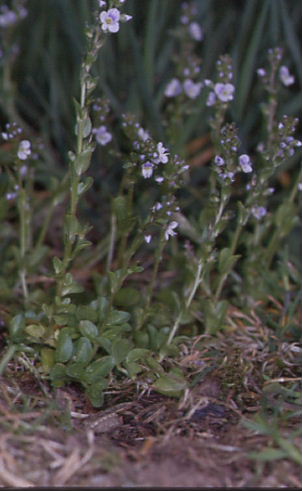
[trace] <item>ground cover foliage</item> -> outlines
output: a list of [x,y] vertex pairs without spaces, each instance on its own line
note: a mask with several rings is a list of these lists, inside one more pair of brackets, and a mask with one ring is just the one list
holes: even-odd
[[[299,198],[302,189],[300,123],[301,50],[297,34],[302,11],[297,2],[273,1],[225,2],[209,0],[195,2],[149,1],[28,0],[7,2],[0,8],[1,72],[0,219],[1,421],[5,435],[0,453],[13,455],[1,460],[0,477],[5,484],[27,483],[69,485],[76,469],[91,485],[96,477],[95,461],[102,461],[98,484],[122,484],[171,485],[174,464],[184,458],[180,449],[167,464],[170,481],[153,482],[140,468],[143,457],[156,465],[156,456],[167,449],[168,440],[177,437],[191,443],[192,480],[185,485],[223,485],[276,485],[299,486],[301,395],[301,280]],[[37,433],[39,445],[51,459],[48,471],[19,467],[22,453],[32,442],[30,433]],[[85,446],[74,453],[74,441],[68,450],[53,432],[63,430],[73,436],[75,429],[85,436]],[[201,454],[214,470],[222,454],[228,463],[220,480],[215,481],[198,462]],[[116,467],[126,460],[136,465],[137,481],[130,479],[125,469],[114,482]],[[95,444],[101,439],[106,454],[97,456]],[[212,457],[203,454],[201,442],[206,442]],[[109,446],[116,441],[122,451]],[[41,440],[41,431],[50,437]]]

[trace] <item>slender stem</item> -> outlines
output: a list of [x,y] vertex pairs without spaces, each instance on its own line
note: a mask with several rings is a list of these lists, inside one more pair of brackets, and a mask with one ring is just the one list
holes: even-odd
[[111,217],[111,228],[110,233],[108,250],[106,268],[107,273],[110,271],[114,253],[114,246],[116,238],[117,227],[116,226],[116,218],[114,214],[112,212]]
[[8,364],[13,357],[17,349],[17,346],[13,344],[9,346],[6,352],[2,358],[0,362],[0,376],[2,376]]
[[167,345],[170,345],[178,329],[181,319],[183,315],[189,308],[192,302],[198,287],[200,284],[203,278],[203,266],[201,262],[201,260],[198,264],[197,270],[192,288],[188,298],[185,304],[185,306],[180,312],[171,330],[167,341]]
[[[243,228],[241,223],[239,222],[235,231],[230,249],[230,255],[233,255],[237,247],[237,246],[242,229]],[[217,302],[218,301],[223,287],[228,276],[230,272],[230,269],[222,275],[219,282],[215,295],[215,302]]]
[[27,303],[29,295],[26,279],[27,272],[26,267],[26,254],[28,250],[29,240],[29,229],[30,225],[29,210],[29,205],[25,190],[22,185],[22,181],[20,177],[19,181],[20,191],[18,205],[19,209],[20,223],[20,269],[19,274],[25,303]]
[[161,234],[158,247],[155,254],[155,260],[153,268],[151,280],[149,288],[147,294],[146,309],[147,311],[150,306],[150,305],[153,295],[155,287],[157,277],[160,263],[162,259],[162,254],[166,243],[164,235],[164,231],[162,231]]

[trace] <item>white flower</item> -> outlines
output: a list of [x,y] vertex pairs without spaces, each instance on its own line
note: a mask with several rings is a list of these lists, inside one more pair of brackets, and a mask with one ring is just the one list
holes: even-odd
[[288,68],[285,66],[281,66],[279,70],[279,76],[282,83],[286,86],[292,85],[295,81],[295,80],[294,76],[290,75]]
[[103,125],[98,128],[94,128],[93,132],[96,136],[96,139],[99,144],[103,146],[104,146],[109,143],[112,139],[112,137],[111,133],[108,132],[106,126]]
[[150,243],[152,239],[152,236],[150,235],[146,235],[145,234],[144,239],[146,243]]
[[164,93],[166,97],[174,97],[178,95],[182,92],[182,87],[180,82],[177,78],[173,78],[167,85]]
[[192,38],[197,41],[201,41],[203,37],[203,33],[201,28],[199,24],[196,22],[192,22],[189,26],[189,32]]
[[253,170],[251,163],[250,157],[246,154],[242,154],[239,158],[239,164],[243,172],[248,173],[252,172]]
[[164,181],[164,177],[160,176],[159,176],[155,178],[155,181],[160,184],[161,183]]
[[223,158],[219,156],[216,156],[214,160],[215,164],[219,166],[225,165],[224,164],[225,162]]
[[253,207],[251,211],[252,211],[253,216],[258,220],[265,216],[267,212],[266,208],[262,206],[257,206]]
[[142,166],[142,174],[144,178],[150,178],[152,176],[153,172],[154,165],[151,162],[147,161],[149,162],[145,162]]
[[191,98],[194,99],[199,96],[202,87],[202,83],[201,82],[197,83],[195,83],[190,79],[186,79],[183,85],[186,95]]
[[233,94],[235,90],[235,88],[233,84],[228,84],[230,83],[225,84],[221,83],[216,83],[214,87],[214,90],[217,97],[223,102],[225,102],[233,100]]
[[119,31],[119,29],[120,11],[116,8],[112,8],[107,11],[103,11],[100,15],[101,27],[104,32],[108,31],[112,33],[115,33]]
[[150,136],[148,132],[142,128],[141,127],[138,131],[138,135],[144,142],[149,139],[150,139]]
[[99,0],[99,7],[101,7],[101,8],[105,6],[106,6],[106,1],[102,0]]
[[18,151],[17,154],[19,159],[21,160],[25,160],[30,156],[31,152],[31,145],[30,141],[26,140],[22,140],[19,145]]
[[302,182],[298,183],[298,190],[301,191],[302,191]]
[[168,226],[165,232],[165,239],[168,241],[170,236],[174,236],[178,234],[173,230],[177,227],[178,227],[178,223],[176,221],[172,221]]
[[206,106],[213,106],[216,102],[216,96],[214,92],[212,91],[211,91],[208,96],[206,103]]
[[168,157],[169,153],[168,153],[166,148],[164,147],[162,142],[159,142],[157,145],[157,149],[158,157],[153,161],[156,163],[164,163],[164,164],[168,162]]

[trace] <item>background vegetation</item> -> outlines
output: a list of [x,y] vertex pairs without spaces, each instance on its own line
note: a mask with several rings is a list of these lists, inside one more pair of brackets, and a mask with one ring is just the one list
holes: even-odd
[[[184,373],[173,359],[183,354],[179,346],[204,334],[218,337],[234,331],[238,317],[255,312],[266,326],[269,334],[253,334],[259,345],[268,350],[268,371],[260,369],[261,359],[256,359],[263,381],[278,380],[276,392],[281,400],[298,404],[301,375],[296,362],[286,357],[300,352],[299,304],[301,299],[300,276],[301,225],[298,214],[297,183],[299,179],[301,150],[285,158],[276,172],[272,172],[270,184],[277,191],[268,199],[272,218],[266,228],[248,225],[237,253],[252,252],[254,237],[264,235],[254,256],[234,267],[213,312],[203,302],[208,293],[203,291],[186,311],[184,304],[197,273],[189,268],[190,249],[185,239],[200,245],[203,227],[212,212],[208,204],[211,161],[217,152],[210,123],[212,109],[206,106],[207,93],[203,90],[193,110],[186,115],[177,139],[169,139],[169,130],[163,116],[169,110],[164,88],[175,74],[175,54],[179,49],[177,31],[182,3],[175,0],[127,0],[126,11],[133,17],[132,21],[122,25],[118,34],[108,37],[91,71],[98,81],[93,97],[108,97],[111,109],[107,120],[114,136],[110,149],[97,145],[87,175],[93,177],[93,184],[79,204],[79,217],[93,226],[86,234],[92,245],[75,259],[72,272],[85,291],[72,291],[81,334],[73,332],[78,357],[82,356],[79,339],[89,339],[94,347],[83,365],[97,363],[95,345],[104,350],[101,366],[93,365],[88,377],[76,366],[61,367],[71,358],[65,355],[71,332],[61,336],[57,347],[47,328],[42,326],[44,317],[54,318],[58,325],[64,325],[60,311],[53,313],[49,306],[55,297],[54,286],[61,264],[57,262],[56,278],[52,268],[53,256],[61,257],[63,252],[62,234],[68,191],[69,151],[75,148],[75,127],[77,115],[74,102],[79,99],[81,66],[86,50],[85,25],[93,20],[94,0],[28,0],[25,4],[29,14],[19,23],[8,29],[0,28],[0,121],[3,132],[7,122],[17,122],[23,129],[27,139],[35,142],[41,156],[35,163],[35,176],[30,189],[32,199],[34,248],[28,253],[30,300],[24,305],[18,277],[23,259],[17,254],[20,210],[6,198],[10,188],[10,165],[13,149],[9,142],[2,141],[0,147],[0,194],[0,310],[3,333],[3,353],[1,371],[5,369],[16,351],[18,360],[38,377],[51,380],[54,386],[59,387],[72,380],[81,381],[94,405],[101,406],[104,401],[100,394],[111,383],[117,383],[125,375],[134,380],[140,370],[150,375],[154,388],[163,394],[180,397],[187,388],[186,376],[193,387],[206,373]],[[201,59],[201,79],[214,79],[218,57],[227,53],[232,56],[236,96],[227,113],[228,121],[235,122],[244,152],[255,156],[255,147],[267,137],[263,88],[256,70],[261,67],[268,70],[268,48],[283,48],[283,62],[296,79],[291,87],[280,87],[276,120],[285,115],[296,117],[301,113],[302,56],[299,37],[301,22],[301,4],[293,0],[201,0],[196,2],[196,19],[202,27],[203,41],[197,44],[195,52]],[[130,279],[125,288],[120,288],[118,272],[122,270],[123,241],[121,237],[117,255],[108,260],[113,221],[122,222],[117,196],[121,197],[125,189],[123,159],[130,154],[129,143],[121,128],[122,116],[131,112],[155,140],[167,143],[172,153],[178,153],[190,163],[191,171],[178,195],[188,223],[184,223],[180,243],[172,242],[165,257],[166,274],[160,267],[159,286],[151,317],[153,324],[144,330],[140,325],[142,313],[141,292],[147,292],[154,251],[153,246],[137,253],[137,261],[130,264],[126,274]],[[298,463],[301,458],[295,443],[296,433],[283,438],[278,431],[279,421],[288,425],[297,414],[293,409],[283,420],[281,413],[274,413],[274,432],[270,433],[267,417],[262,412],[257,421],[247,423],[253,429],[270,435],[279,452],[263,454],[263,460],[287,457]],[[134,199],[134,208],[146,214],[155,196],[144,182]],[[165,343],[176,315],[181,328],[176,344],[168,349]],[[217,248],[225,248],[234,229],[232,222],[219,238]],[[108,328],[103,339],[97,338],[93,325],[103,321]],[[272,257],[265,256],[271,236],[277,238]],[[215,278],[225,270],[220,256],[220,266],[207,275]],[[289,377],[287,390],[281,389],[281,377]],[[233,352],[226,367],[231,367],[237,359]],[[299,121],[295,137],[300,139],[301,125]],[[131,322],[140,327],[133,335]],[[107,380],[97,385],[100,374]],[[230,385],[236,383],[232,371]],[[78,329],[67,322],[67,329]],[[235,187],[235,196],[240,196],[240,190]],[[129,331],[132,337],[130,345],[127,339]],[[147,273],[141,275],[141,264]],[[232,318],[232,308],[238,313]],[[215,352],[215,340],[210,350]],[[243,387],[239,380],[237,390]]]

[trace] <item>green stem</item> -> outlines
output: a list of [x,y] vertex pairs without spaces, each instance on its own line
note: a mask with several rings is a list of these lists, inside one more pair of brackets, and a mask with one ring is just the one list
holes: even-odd
[[167,345],[170,345],[177,331],[182,317],[188,310],[192,302],[196,292],[203,278],[203,266],[201,262],[201,260],[198,264],[197,270],[192,288],[188,298],[185,304],[185,306],[180,312],[171,330],[167,341]]
[[2,376],[8,364],[13,357],[17,349],[17,346],[15,345],[10,345],[2,358],[0,362],[0,376]]
[[113,212],[111,215],[111,228],[110,233],[108,250],[106,268],[107,273],[111,270],[111,266],[114,253],[114,246],[116,238],[117,227],[116,226],[116,218]]
[[27,272],[26,267],[26,254],[28,250],[29,242],[30,215],[29,210],[29,205],[25,190],[22,186],[22,182],[20,177],[19,182],[20,190],[18,203],[20,220],[20,272],[19,270],[20,277],[24,300],[25,303],[27,303],[29,294],[26,279]]
[[164,229],[161,233],[160,239],[159,241],[159,245],[155,253],[155,260],[153,268],[151,280],[149,288],[147,293],[146,310],[148,310],[150,306],[154,291],[160,263],[162,259],[162,255],[166,242],[164,235]]
[[[230,255],[233,255],[237,247],[239,239],[242,229],[243,228],[241,223],[239,222],[237,225],[236,231],[235,231],[230,249]],[[230,268],[228,271],[224,273],[221,277],[214,297],[216,303],[218,301],[223,287],[228,276],[230,272]]]

